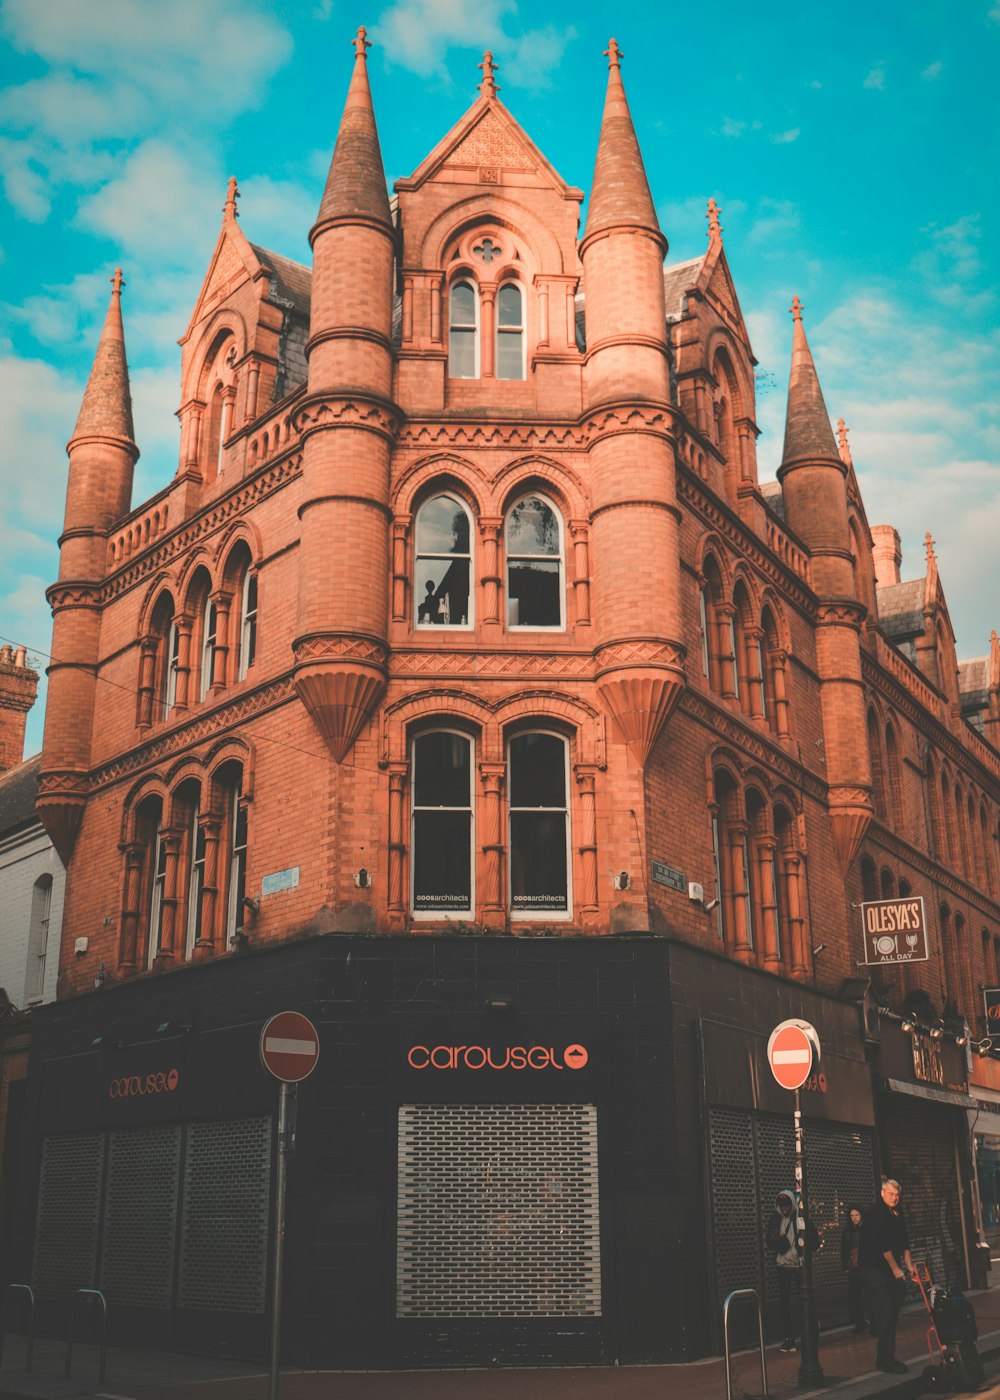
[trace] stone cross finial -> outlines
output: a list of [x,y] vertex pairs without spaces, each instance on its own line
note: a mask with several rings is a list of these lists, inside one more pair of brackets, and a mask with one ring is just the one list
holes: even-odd
[[925,546],[926,556],[928,564],[936,561],[935,551],[934,547],[935,543],[929,531],[925,535]]
[[609,68],[620,68],[620,62],[624,55],[623,51],[621,51],[615,38],[613,36],[609,41],[608,49],[604,50],[604,54],[609,60]]
[[720,222],[721,210],[712,196],[708,202],[706,217],[709,224],[708,236],[710,241],[721,241],[721,234],[723,230]]
[[371,42],[366,39],[366,28],[363,26],[359,26],[356,37],[351,41],[354,48],[357,58],[366,59],[366,49],[371,46]]
[[838,419],[837,432],[840,456],[846,465],[853,465],[850,448],[848,440],[848,434],[849,430],[842,417]]
[[790,310],[796,323],[802,321],[802,312],[804,308],[797,294],[793,298]]
[[236,201],[240,193],[238,189],[236,177],[230,177],[227,188],[227,195],[225,204],[223,208],[223,212],[226,218],[238,218],[238,213]]
[[113,287],[113,295],[120,296],[122,288],[126,285],[121,268],[116,268],[113,276],[110,280]]
[[483,71],[483,80],[478,86],[478,90],[485,96],[490,97],[495,96],[499,90],[499,86],[495,80],[495,73],[500,65],[494,61],[492,51],[486,50],[483,56],[483,61],[477,66]]

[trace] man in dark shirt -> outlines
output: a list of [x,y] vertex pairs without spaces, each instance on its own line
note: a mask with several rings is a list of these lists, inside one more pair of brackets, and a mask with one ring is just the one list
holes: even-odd
[[863,1215],[859,1248],[859,1263],[865,1306],[877,1344],[876,1367],[891,1374],[903,1373],[908,1368],[895,1355],[895,1333],[907,1275],[915,1277],[906,1222],[899,1208],[900,1188],[898,1181],[889,1178],[882,1185],[880,1199]]

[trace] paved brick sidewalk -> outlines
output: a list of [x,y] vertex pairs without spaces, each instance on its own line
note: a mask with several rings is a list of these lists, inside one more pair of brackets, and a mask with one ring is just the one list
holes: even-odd
[[[714,1359],[678,1366],[517,1369],[426,1372],[283,1372],[280,1400],[675,1400],[724,1400],[726,1393],[724,1362]],[[120,1351],[110,1352],[105,1383],[96,1382],[96,1349],[80,1344],[74,1352],[74,1379],[66,1382],[62,1372],[63,1344],[39,1341],[34,1372],[15,1371],[23,1356],[23,1341],[10,1337],[0,1373],[0,1400],[190,1400],[267,1400],[269,1378],[257,1368],[191,1357]],[[820,1359],[828,1384],[820,1393],[830,1400],[857,1400],[874,1395],[918,1393],[916,1383],[926,1362],[926,1315],[922,1309],[908,1311],[900,1320],[897,1351],[911,1366],[908,1386],[902,1388],[900,1379],[872,1371],[875,1340],[845,1330],[822,1337]],[[784,1356],[772,1346],[767,1353],[769,1391],[774,1400],[806,1399],[798,1384],[799,1355]],[[970,1296],[976,1311],[984,1352],[1000,1353],[1000,1288]],[[759,1366],[755,1352],[735,1358],[734,1397],[760,1395]]]

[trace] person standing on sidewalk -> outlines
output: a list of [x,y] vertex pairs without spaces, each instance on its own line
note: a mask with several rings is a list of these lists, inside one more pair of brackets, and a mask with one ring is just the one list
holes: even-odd
[[[796,1331],[792,1310],[792,1288],[799,1288],[801,1297],[801,1256],[798,1244],[797,1224],[798,1204],[795,1193],[790,1190],[783,1190],[776,1196],[774,1213],[770,1218],[766,1235],[767,1248],[774,1253],[783,1339],[779,1350],[788,1353],[796,1351]],[[813,1249],[818,1248],[818,1237],[810,1225],[810,1237]]]
[[890,1178],[882,1183],[880,1199],[864,1214],[860,1232],[859,1263],[865,1309],[877,1341],[876,1368],[891,1374],[903,1374],[908,1368],[895,1355],[896,1329],[907,1277],[916,1277],[906,1223],[899,1206],[901,1189],[897,1181]]
[[854,1332],[859,1335],[867,1329],[867,1322],[862,1293],[862,1281],[859,1264],[860,1234],[862,1222],[862,1212],[858,1206],[854,1205],[849,1208],[848,1219],[841,1236],[841,1268],[847,1275],[847,1298],[849,1319],[854,1325]]

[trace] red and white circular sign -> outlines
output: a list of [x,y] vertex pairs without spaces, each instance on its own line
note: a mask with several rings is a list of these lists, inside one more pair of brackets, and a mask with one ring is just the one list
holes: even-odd
[[287,1083],[296,1083],[305,1079],[316,1066],[319,1056],[319,1041],[316,1029],[307,1017],[295,1011],[285,1011],[270,1018],[263,1027],[260,1040],[260,1052],[263,1065],[276,1078]]
[[772,1032],[768,1042],[767,1055],[772,1074],[779,1085],[787,1090],[797,1090],[808,1079],[814,1068],[814,1058],[818,1063],[820,1050],[818,1036],[813,1026],[808,1022],[792,1019],[780,1023]]

